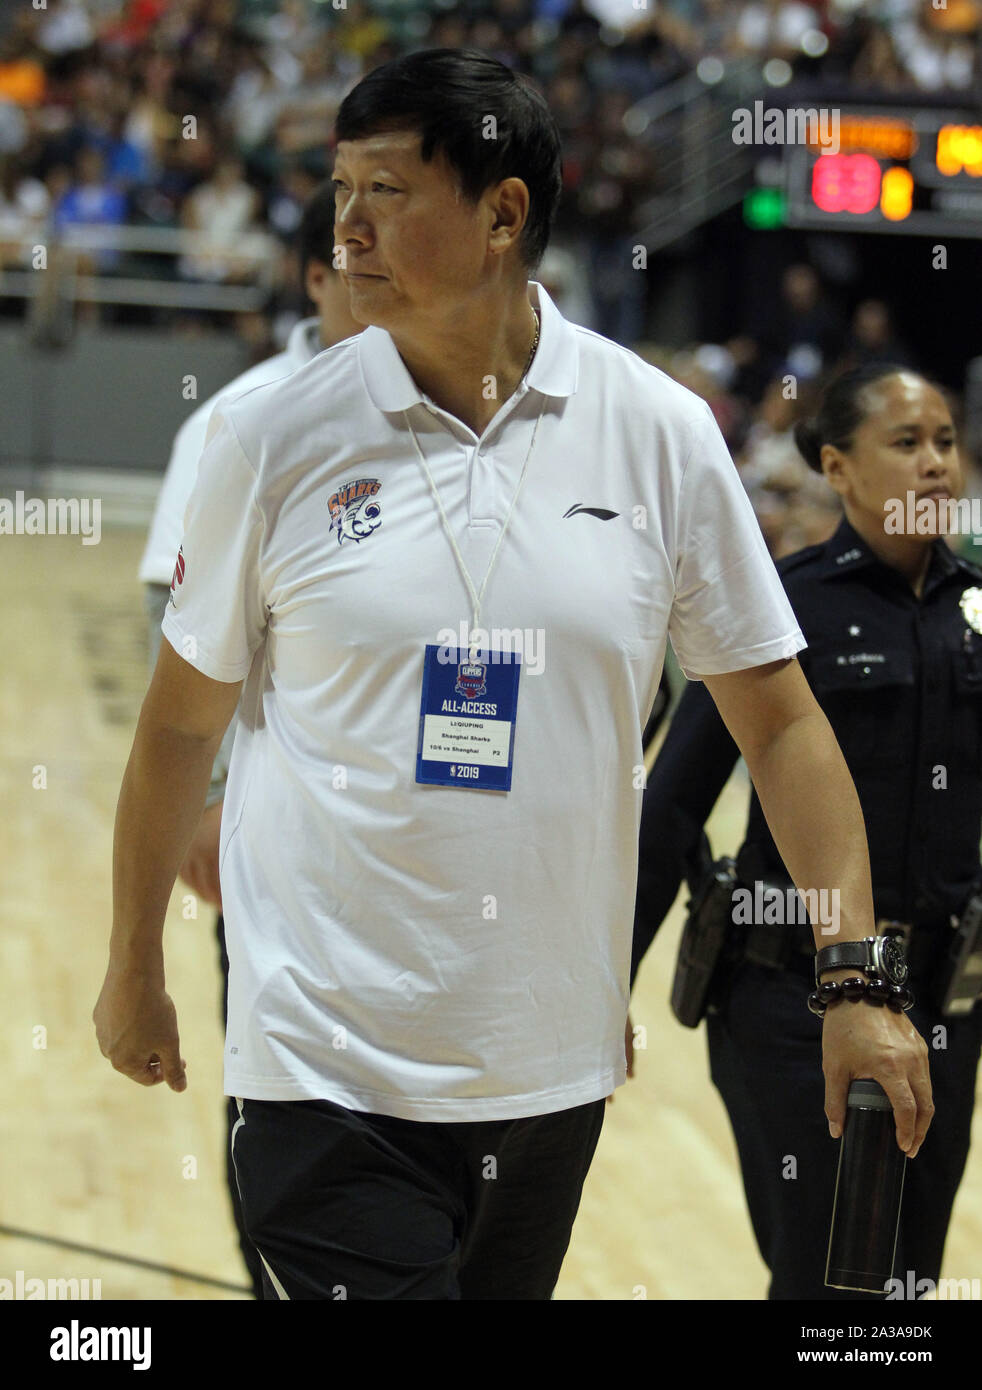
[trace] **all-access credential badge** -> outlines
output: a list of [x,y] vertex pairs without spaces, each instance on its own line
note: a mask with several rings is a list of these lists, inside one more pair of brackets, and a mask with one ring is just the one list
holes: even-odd
[[965,589],[960,598],[960,606],[966,622],[975,632],[982,633],[982,589],[975,587]]
[[425,648],[415,779],[417,783],[476,790],[510,791],[512,777],[516,715],[521,660],[518,653],[494,651],[489,662],[474,661],[461,649],[428,644]]

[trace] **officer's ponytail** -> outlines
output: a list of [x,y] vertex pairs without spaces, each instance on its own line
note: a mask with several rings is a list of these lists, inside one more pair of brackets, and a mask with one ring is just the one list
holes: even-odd
[[826,387],[814,418],[797,421],[793,429],[795,444],[808,466],[817,472],[822,472],[821,452],[823,444],[831,444],[846,451],[851,445],[853,434],[865,417],[866,411],[860,395],[866,387],[889,376],[909,369],[897,364],[868,363],[849,370],[839,375]]
[[821,454],[822,440],[815,419],[803,419],[796,422],[793,429],[794,440],[799,452],[809,466],[817,472],[821,472]]

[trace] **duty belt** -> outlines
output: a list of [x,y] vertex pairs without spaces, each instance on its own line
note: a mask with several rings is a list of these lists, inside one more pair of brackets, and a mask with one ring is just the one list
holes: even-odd
[[[933,963],[939,951],[944,948],[947,938],[938,928],[938,924],[917,925],[880,917],[876,922],[876,934],[880,935],[889,931],[902,936],[904,949],[911,974],[917,976]],[[812,926],[806,922],[793,925],[790,929],[792,954],[797,957],[806,957],[811,969],[816,949]]]
[[[812,972],[816,948],[812,925],[806,920],[784,925],[756,922],[746,927],[742,953],[745,959],[770,968],[789,969],[805,974]],[[947,944],[948,934],[938,929],[942,923],[911,924],[881,917],[876,923],[876,934],[892,931],[902,936],[906,955],[912,976],[919,976],[932,967]],[[784,886],[766,884],[784,894],[788,891]]]

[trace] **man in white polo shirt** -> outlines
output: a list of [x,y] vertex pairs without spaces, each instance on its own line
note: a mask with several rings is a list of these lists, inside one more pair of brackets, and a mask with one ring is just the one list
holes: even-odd
[[[734,468],[706,404],[628,351],[564,320],[530,274],[542,255],[560,191],[559,135],[540,95],[501,64],[480,54],[434,49],[399,59],[369,74],[344,100],[337,119],[336,234],[354,318],[371,326],[280,382],[249,392],[215,411],[188,516],[157,668],[144,705],[117,813],[115,915],[108,974],[95,1013],[101,1050],[132,1080],[186,1087],[173,1004],[165,991],[160,928],[171,886],[206,790],[209,760],[243,692],[222,821],[222,889],[231,964],[225,1083],[240,1108],[233,1151],[247,1225],[263,1259],[270,1298],[548,1299],[556,1281],[610,1090],[623,1082],[644,729],[670,636],[686,675],[705,680],[746,759],[795,881],[840,888],[843,939],[860,939],[873,918],[862,817],[843,759],[793,657],[804,644]],[[840,1124],[850,1075],[880,1078],[896,1105],[899,1141],[915,1151],[930,1116],[924,1045],[903,1015],[829,1009],[825,1030],[830,1123]]]

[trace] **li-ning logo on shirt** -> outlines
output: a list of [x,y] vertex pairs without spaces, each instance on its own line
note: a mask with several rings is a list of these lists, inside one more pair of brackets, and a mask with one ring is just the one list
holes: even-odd
[[601,508],[586,507],[581,504],[575,504],[563,514],[565,519],[577,514],[588,514],[604,521],[611,520],[620,514],[613,511]]
[[368,536],[381,524],[380,507],[375,498],[381,487],[380,480],[372,478],[365,478],[343,484],[327,501],[332,518],[331,531],[337,531],[339,545],[345,538],[359,542]]

